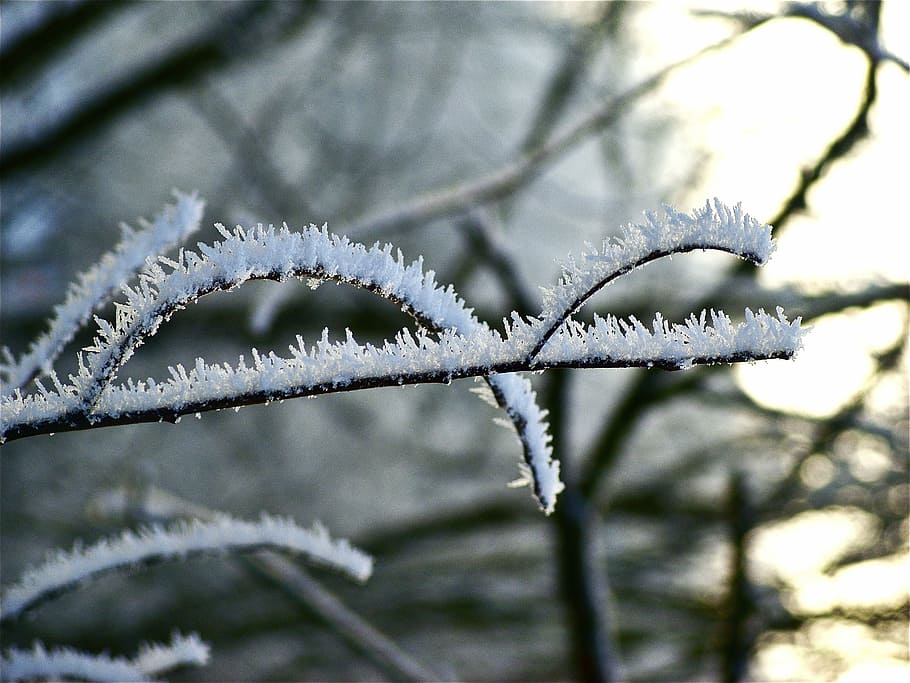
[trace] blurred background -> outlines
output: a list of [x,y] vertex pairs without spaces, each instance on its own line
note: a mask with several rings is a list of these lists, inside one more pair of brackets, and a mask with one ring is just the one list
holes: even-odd
[[[668,373],[637,370],[560,371],[532,377],[549,417],[568,487],[551,519],[539,512],[525,489],[509,489],[521,448],[464,380],[449,386],[373,390],[207,415],[175,425],[142,425],[27,439],[2,446],[0,569],[6,585],[51,549],[94,540],[124,527],[210,509],[253,518],[263,511],[317,521],[374,554],[377,571],[363,587],[314,568],[305,594],[237,558],[198,559],[105,579],[50,603],[2,631],[2,647],[43,642],[131,656],[141,642],[196,630],[214,648],[210,666],[176,672],[174,680],[525,680],[735,681],[904,680],[908,670],[908,223],[904,206],[910,111],[910,5],[898,2],[635,2],[629,3],[9,2],[0,3],[2,343],[19,356],[43,328],[70,281],[119,240],[119,222],[154,217],[177,190],[197,190],[207,203],[200,241],[218,239],[211,223],[322,224],[362,242],[391,241],[410,259],[420,256],[495,328],[509,311],[539,312],[539,286],[555,283],[560,262],[666,202],[687,211],[715,195],[775,225],[778,254],[760,271],[723,254],[696,253],[649,265],[604,290],[581,312],[678,320],[701,308],[785,310],[813,328],[798,359]],[[361,342],[383,340],[411,322],[389,302],[349,288],[252,283],[179,312],[126,366],[121,377],[166,377],[169,364],[235,360],[253,346],[282,353],[298,334],[313,342],[326,326],[337,339],[348,326]],[[78,337],[56,365],[65,376],[92,330]]]

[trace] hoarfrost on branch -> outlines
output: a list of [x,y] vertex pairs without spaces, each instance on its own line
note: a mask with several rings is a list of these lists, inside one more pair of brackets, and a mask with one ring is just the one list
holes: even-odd
[[136,533],[126,532],[114,539],[104,539],[87,548],[75,547],[69,552],[59,551],[48,558],[46,562],[25,572],[18,583],[4,588],[0,602],[0,614],[3,620],[15,618],[38,603],[99,575],[149,562],[207,552],[246,551],[268,548],[305,555],[312,562],[331,567],[361,581],[367,580],[372,572],[372,558],[351,546],[346,540],[332,540],[324,527],[317,524],[311,529],[304,529],[287,519],[263,515],[258,522],[252,523],[222,515],[210,521],[179,522],[169,527],[153,526]]
[[183,636],[175,631],[169,644],[145,644],[141,646],[137,655],[131,659],[106,655],[90,655],[67,648],[46,649],[41,643],[35,643],[30,651],[12,647],[0,661],[4,681],[43,680],[65,680],[69,679],[115,683],[126,681],[148,681],[159,674],[182,665],[205,665],[209,658],[209,647],[194,634]]
[[[526,319],[513,312],[502,334],[477,319],[451,286],[438,286],[433,270],[424,270],[422,257],[406,265],[403,255],[389,244],[367,247],[313,226],[294,232],[286,226],[227,229],[219,224],[222,241],[181,250],[175,259],[150,257],[133,285],[122,285],[125,301],[116,304],[113,323],[98,316],[95,342],[79,356],[79,371],[65,383],[49,370],[52,390],[36,379],[36,391],[25,396],[18,388],[3,397],[0,439],[109,425],[178,419],[181,415],[281,399],[374,387],[447,381],[468,377],[483,377],[515,428],[523,447],[522,480],[528,482],[541,508],[550,514],[562,489],[558,461],[553,459],[546,413],[539,408],[529,380],[513,372],[563,367],[653,367],[678,371],[696,365],[791,357],[802,344],[799,320],[789,321],[779,308],[775,316],[746,309],[744,322],[734,323],[722,311],[702,311],[679,323],[669,323],[658,313],[652,323],[598,316],[587,326],[571,317],[594,293],[622,275],[664,256],[707,248],[727,252],[762,266],[774,251],[771,229],[745,213],[740,206],[730,207],[715,199],[689,215],[665,206],[663,214],[647,213],[643,223],[624,227],[618,239],[605,242],[601,250],[568,261],[557,286],[544,290],[541,314]],[[141,344],[181,308],[207,294],[232,289],[251,279],[284,280],[290,278],[349,283],[392,301],[421,323],[416,333],[405,329],[381,345],[359,344],[348,329],[343,340],[332,341],[327,329],[313,345],[298,337],[287,358],[253,349],[233,366],[197,359],[193,367],[172,366],[168,380],[129,380],[115,385],[119,370]],[[202,206],[185,198],[184,214]]]

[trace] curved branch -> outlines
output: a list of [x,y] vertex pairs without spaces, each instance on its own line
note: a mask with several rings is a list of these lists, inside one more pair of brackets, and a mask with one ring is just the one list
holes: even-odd
[[232,551],[248,552],[264,548],[304,554],[313,562],[332,567],[359,581],[366,581],[372,572],[372,558],[351,546],[346,540],[332,540],[323,526],[317,524],[311,529],[304,529],[288,519],[263,515],[259,522],[251,523],[220,515],[209,521],[178,522],[166,528],[156,525],[145,529],[138,534],[126,532],[116,539],[105,539],[85,549],[76,546],[70,553],[59,552],[42,565],[27,570],[18,583],[4,589],[0,606],[3,621],[15,618],[38,604],[73,588],[88,580],[122,569],[142,565],[148,565],[193,554]]
[[46,333],[39,336],[20,359],[16,360],[7,352],[7,362],[0,364],[0,373],[13,388],[21,388],[42,371],[47,372],[63,348],[86,323],[95,309],[108,302],[113,295],[143,264],[150,255],[163,253],[184,241],[199,228],[205,203],[194,194],[175,193],[176,202],[166,207],[151,224],[140,220],[141,230],[135,231],[126,225],[122,226],[123,237],[113,250],[104,254],[96,265],[77,276],[77,281],[70,285],[64,302],[55,308],[55,314]]
[[654,260],[677,253],[712,249],[736,255],[757,265],[765,264],[775,249],[770,226],[762,223],[742,211],[741,204],[731,208],[716,199],[688,215],[665,205],[663,217],[649,211],[645,215],[647,223],[625,225],[618,240],[604,243],[601,253],[585,254],[583,265],[572,260],[564,267],[560,285],[544,291],[544,310],[532,326],[543,328],[532,333],[538,336],[528,355],[534,359],[558,328],[596,292],[617,278]]
[[[541,508],[549,514],[562,487],[558,461],[553,460],[546,418],[527,379],[500,374],[557,367],[658,367],[678,370],[696,364],[788,357],[799,347],[799,321],[789,324],[778,309],[778,319],[746,310],[747,322],[735,329],[725,315],[712,313],[713,328],[706,328],[706,313],[671,328],[658,314],[650,332],[639,322],[597,318],[589,329],[568,318],[596,290],[635,267],[664,255],[707,248],[729,251],[761,265],[774,249],[769,226],[760,224],[737,207],[731,209],[716,200],[689,216],[666,207],[664,218],[648,213],[648,224],[624,227],[622,239],[587,257],[585,268],[570,262],[558,287],[546,292],[542,315],[525,321],[515,312],[504,337],[476,319],[451,287],[439,288],[432,271],[424,272],[421,258],[405,267],[401,252],[393,259],[391,245],[366,247],[312,226],[298,233],[272,227],[229,231],[218,225],[225,241],[198,245],[200,253],[181,250],[177,260],[149,261],[135,288],[123,287],[128,303],[117,305],[115,324],[97,318],[98,334],[68,386],[51,373],[55,394],[36,381],[40,395],[6,395],[0,440],[50,432],[153,419],[174,420],[184,414],[294,397],[406,383],[445,382],[464,377],[483,376],[515,427],[523,447],[522,482],[530,483]],[[242,356],[237,367],[208,365],[200,358],[189,373],[178,364],[169,383],[157,384],[153,379],[116,388],[110,386],[121,366],[175,311],[211,292],[231,289],[251,279],[285,280],[290,276],[350,283],[393,301],[437,335],[433,339],[421,328],[416,339],[406,330],[380,348],[359,345],[348,330],[346,342],[330,344],[327,331],[309,354],[300,336],[289,360],[253,351],[254,367],[248,368]]]
[[[238,227],[232,233],[218,225],[225,241],[209,246],[199,243],[200,254],[182,249],[176,261],[159,256],[159,262],[147,264],[136,288],[124,287],[128,304],[118,304],[114,325],[97,317],[98,334],[78,372],[72,379],[74,391],[63,386],[55,376],[51,376],[59,395],[79,395],[79,411],[91,413],[125,361],[176,311],[210,293],[231,289],[247,281],[264,279],[281,281],[291,277],[344,282],[370,291],[397,304],[422,325],[437,332],[448,330],[466,335],[488,329],[465,306],[452,287],[438,287],[433,271],[424,272],[422,258],[405,267],[401,251],[393,258],[391,245],[367,247],[311,226],[300,232],[292,232],[285,226],[280,229],[258,227],[248,231]],[[501,376],[486,378],[500,407],[505,409],[522,443],[524,462],[521,468],[543,510],[551,512],[560,488],[558,464],[552,461],[545,414],[537,405],[532,387],[526,379]],[[171,269],[167,274],[162,265]]]
[[208,662],[210,651],[209,646],[201,641],[197,635],[183,636],[175,631],[169,644],[146,643],[141,646],[136,656],[130,660],[120,657],[112,657],[106,654],[90,655],[68,648],[54,648],[48,651],[39,643],[35,643],[32,649],[28,651],[12,648],[0,659],[5,681],[62,680],[70,679],[103,682],[130,681],[147,681],[168,670],[185,665],[203,665]]
[[391,245],[367,247],[311,225],[299,232],[262,226],[249,230],[238,227],[231,233],[219,224],[218,229],[226,239],[211,246],[199,243],[200,254],[182,249],[177,261],[159,257],[159,262],[172,270],[167,274],[160,264],[150,263],[140,277],[138,288],[123,288],[129,303],[118,306],[115,325],[97,318],[99,335],[88,350],[86,373],[79,378],[84,385],[83,400],[86,407],[95,406],[101,394],[138,347],[178,310],[212,292],[230,290],[250,280],[283,281],[290,278],[303,278],[348,283],[375,293],[400,306],[423,326],[436,330],[448,329],[466,334],[482,327],[451,287],[442,289],[435,283],[435,273],[423,271],[422,258],[405,267],[401,251],[393,258]]

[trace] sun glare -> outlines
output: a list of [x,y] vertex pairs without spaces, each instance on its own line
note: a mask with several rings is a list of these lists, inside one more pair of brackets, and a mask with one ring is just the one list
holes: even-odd
[[[742,202],[749,212],[767,221],[798,184],[800,170],[811,165],[853,119],[864,87],[865,63],[860,53],[808,20],[790,19],[767,24],[671,80],[661,103],[677,112],[690,145],[713,153],[682,203],[697,202],[706,195]],[[809,619],[796,634],[768,632],[759,643],[750,674],[760,680],[773,680],[902,681],[908,680],[906,635],[844,619],[813,617],[836,610],[891,610],[906,605],[910,564],[905,554],[862,561],[831,570],[839,559],[873,544],[880,531],[877,517],[856,507],[803,513],[783,523],[760,528],[752,534],[750,576],[758,582],[787,587],[783,594],[789,608]],[[870,114],[870,135],[842,162],[831,165],[808,197],[808,210],[793,217],[776,236],[778,252],[759,274],[759,282],[769,288],[795,288],[808,296],[824,297],[825,293],[861,291],[870,284],[903,283],[910,278],[910,226],[904,206],[907,158],[910,153],[910,90],[906,73],[893,64],[879,70],[877,104]],[[821,419],[828,418],[870,390],[876,355],[908,335],[904,304],[883,304],[861,311],[854,309],[814,319],[797,360],[739,365],[733,370],[737,383],[757,403],[773,410]],[[649,42],[654,63],[668,63],[718,38],[722,20],[692,18],[689,9],[776,11],[776,3],[699,2],[682,4],[652,3],[650,12],[666,14],[665,32]],[[896,465],[864,441],[836,457],[848,463],[850,475],[859,481],[874,481]],[[910,2],[885,2],[882,11],[883,45],[907,59]],[[814,453],[802,463],[798,476],[811,491],[830,485],[839,472],[829,453]],[[891,411],[905,400],[906,382],[879,382],[869,409]]]

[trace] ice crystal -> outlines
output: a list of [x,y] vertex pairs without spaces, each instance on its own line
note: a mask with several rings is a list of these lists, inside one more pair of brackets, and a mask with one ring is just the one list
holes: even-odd
[[536,355],[556,329],[595,292],[621,275],[663,256],[701,249],[725,251],[760,265],[766,264],[775,247],[771,234],[771,227],[758,221],[743,211],[739,204],[732,208],[715,199],[688,215],[665,205],[663,215],[652,212],[645,212],[645,222],[624,226],[621,235],[613,241],[605,241],[600,252],[585,254],[581,263],[571,259],[564,265],[561,281],[557,286],[543,291],[544,307],[537,323],[543,334],[523,329],[519,321],[514,334],[523,336],[533,344],[532,355]]

